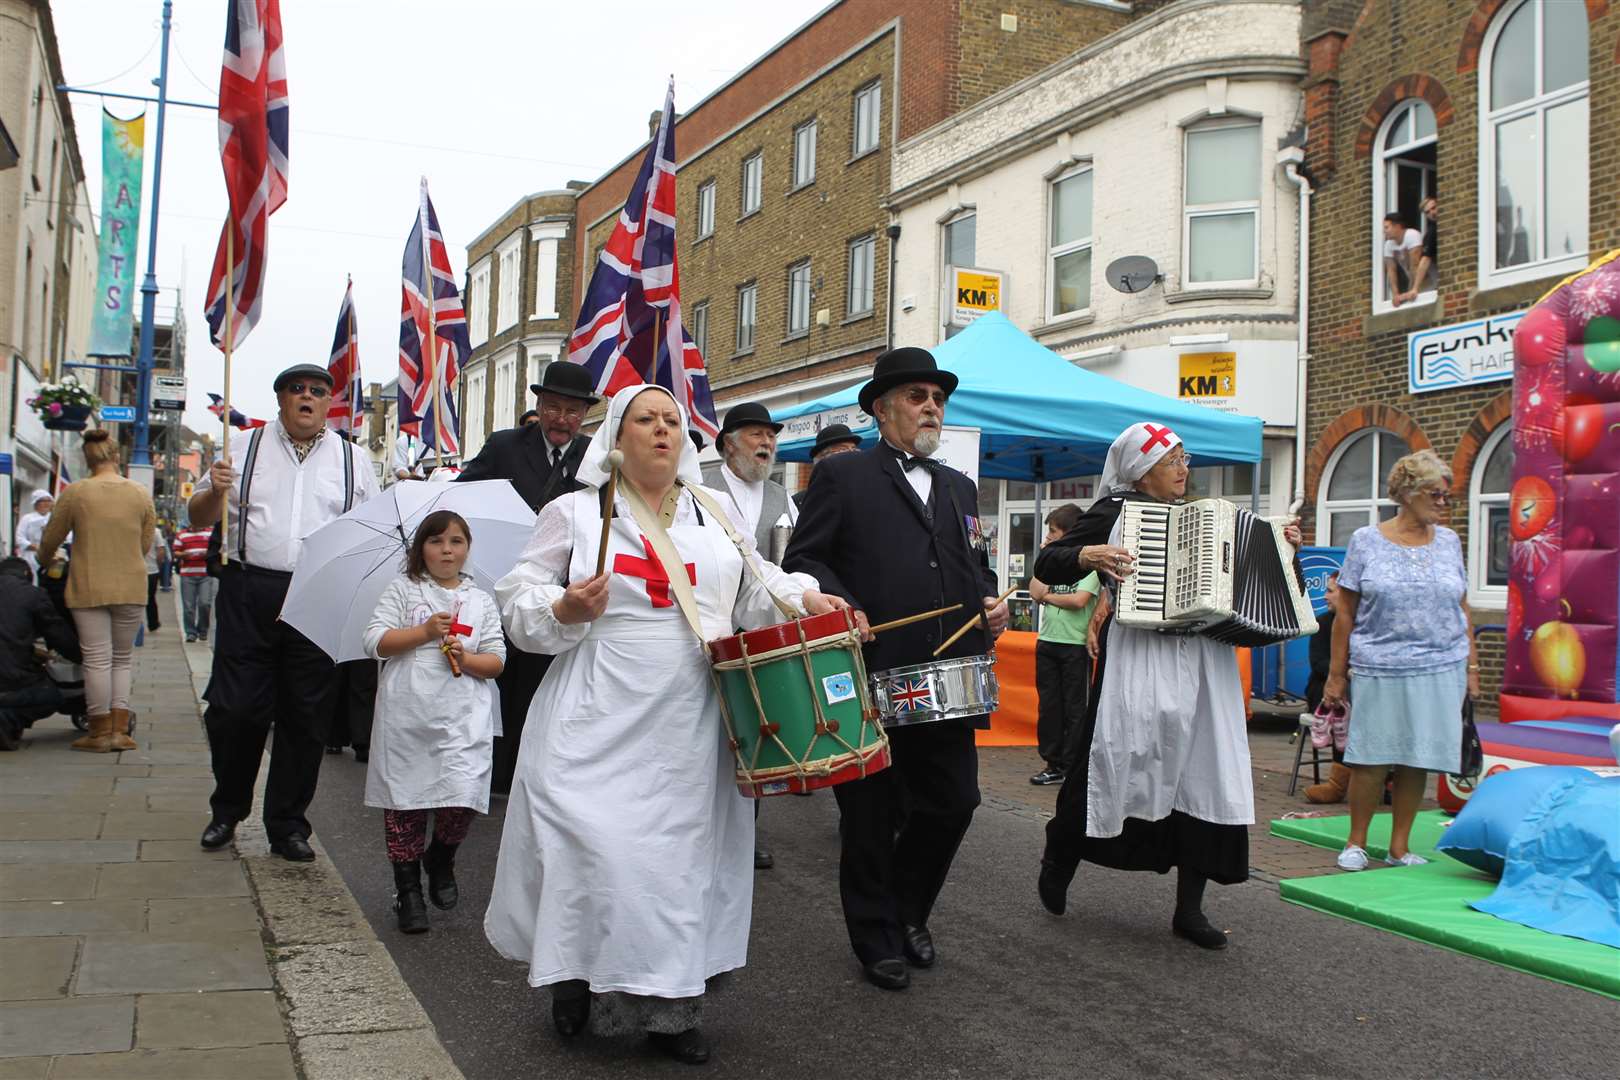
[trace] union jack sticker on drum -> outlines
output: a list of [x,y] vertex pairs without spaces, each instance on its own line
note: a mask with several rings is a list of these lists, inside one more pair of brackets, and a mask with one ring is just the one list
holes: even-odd
[[896,713],[932,710],[936,707],[931,681],[925,678],[920,679],[897,679],[890,683],[889,694]]

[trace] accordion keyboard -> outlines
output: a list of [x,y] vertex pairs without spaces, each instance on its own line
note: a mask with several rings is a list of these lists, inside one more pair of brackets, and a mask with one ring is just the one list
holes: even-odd
[[1169,584],[1171,546],[1169,534],[1172,506],[1159,504],[1127,503],[1120,544],[1135,555],[1134,572],[1123,580],[1119,588],[1121,611],[1140,612],[1141,620],[1120,620],[1138,625],[1156,625],[1163,623]]

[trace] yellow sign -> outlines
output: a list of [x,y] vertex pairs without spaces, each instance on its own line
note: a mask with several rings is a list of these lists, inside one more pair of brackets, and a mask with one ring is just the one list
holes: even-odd
[[1178,398],[1210,398],[1235,396],[1236,390],[1236,354],[1232,352],[1183,354],[1179,358]]
[[194,484],[189,481],[185,481],[180,484],[180,494],[182,499],[188,500],[194,495]]
[[965,325],[982,315],[1001,308],[1003,284],[1003,275],[997,272],[958,268],[953,267],[951,275],[951,322],[955,325]]

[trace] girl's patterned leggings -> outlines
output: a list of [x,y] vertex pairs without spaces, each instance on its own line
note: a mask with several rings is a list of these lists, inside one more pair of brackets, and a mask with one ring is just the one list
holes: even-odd
[[434,815],[434,838],[442,844],[457,845],[465,838],[476,811],[466,807],[441,807],[436,809],[384,810],[384,819],[388,859],[395,863],[416,861],[423,857],[427,845],[427,820],[430,813]]

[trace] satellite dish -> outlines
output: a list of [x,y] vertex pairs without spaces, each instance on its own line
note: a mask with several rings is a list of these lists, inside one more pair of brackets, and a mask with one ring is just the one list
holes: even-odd
[[1113,260],[1105,269],[1105,279],[1109,285],[1119,291],[1130,294],[1143,291],[1162,279],[1155,262],[1149,256],[1129,255]]

